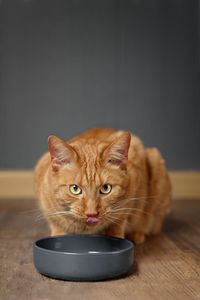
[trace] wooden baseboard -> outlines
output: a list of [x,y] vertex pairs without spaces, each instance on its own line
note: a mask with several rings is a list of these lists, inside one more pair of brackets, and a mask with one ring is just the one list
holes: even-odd
[[171,183],[172,183],[173,197],[177,199],[200,199],[200,171],[173,171],[169,172]]
[[27,198],[34,197],[33,171],[29,170],[20,170],[12,171],[14,170],[11,170],[7,171],[0,171],[0,198]]
[[[24,198],[30,198],[34,197],[33,172],[30,170],[18,170],[14,171],[11,170],[7,171],[0,171],[0,198],[17,198],[15,199]],[[169,173],[172,184],[173,192],[173,197],[176,199],[200,199],[200,171],[171,171]]]

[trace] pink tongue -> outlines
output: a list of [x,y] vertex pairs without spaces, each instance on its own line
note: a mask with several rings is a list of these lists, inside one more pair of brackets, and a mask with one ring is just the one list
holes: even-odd
[[90,217],[87,218],[87,223],[92,224],[98,223],[98,218],[90,216]]

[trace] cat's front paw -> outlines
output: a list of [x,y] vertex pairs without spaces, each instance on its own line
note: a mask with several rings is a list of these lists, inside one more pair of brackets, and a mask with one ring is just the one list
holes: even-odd
[[143,243],[145,240],[145,234],[142,232],[134,232],[130,235],[129,239],[130,237],[130,241],[131,239],[134,243],[139,244]]
[[119,238],[124,238],[125,236],[123,228],[115,228],[111,227],[107,229],[104,233],[106,235]]
[[118,238],[124,239],[125,237],[124,233],[116,233],[112,234],[109,234],[109,236],[110,236]]
[[56,227],[52,227],[54,228],[51,228],[51,236],[63,235],[66,233],[61,229]]

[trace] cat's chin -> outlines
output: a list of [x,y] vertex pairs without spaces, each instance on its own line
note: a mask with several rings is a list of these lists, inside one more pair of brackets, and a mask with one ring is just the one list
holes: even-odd
[[86,227],[89,229],[95,229],[102,226],[99,225],[101,224],[86,224]]

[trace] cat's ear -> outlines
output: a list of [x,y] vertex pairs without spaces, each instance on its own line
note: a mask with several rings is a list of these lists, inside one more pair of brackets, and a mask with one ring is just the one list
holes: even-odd
[[131,134],[128,132],[122,132],[120,136],[116,137],[116,140],[105,149],[103,153],[103,160],[107,163],[113,164],[114,165],[122,167],[120,168],[125,168],[128,160],[128,153],[130,145],[131,138]]
[[61,167],[64,165],[71,165],[76,161],[77,155],[74,149],[68,144],[67,144],[61,139],[55,136],[52,135],[48,137],[48,148],[51,156],[52,166],[53,170],[56,171]]

